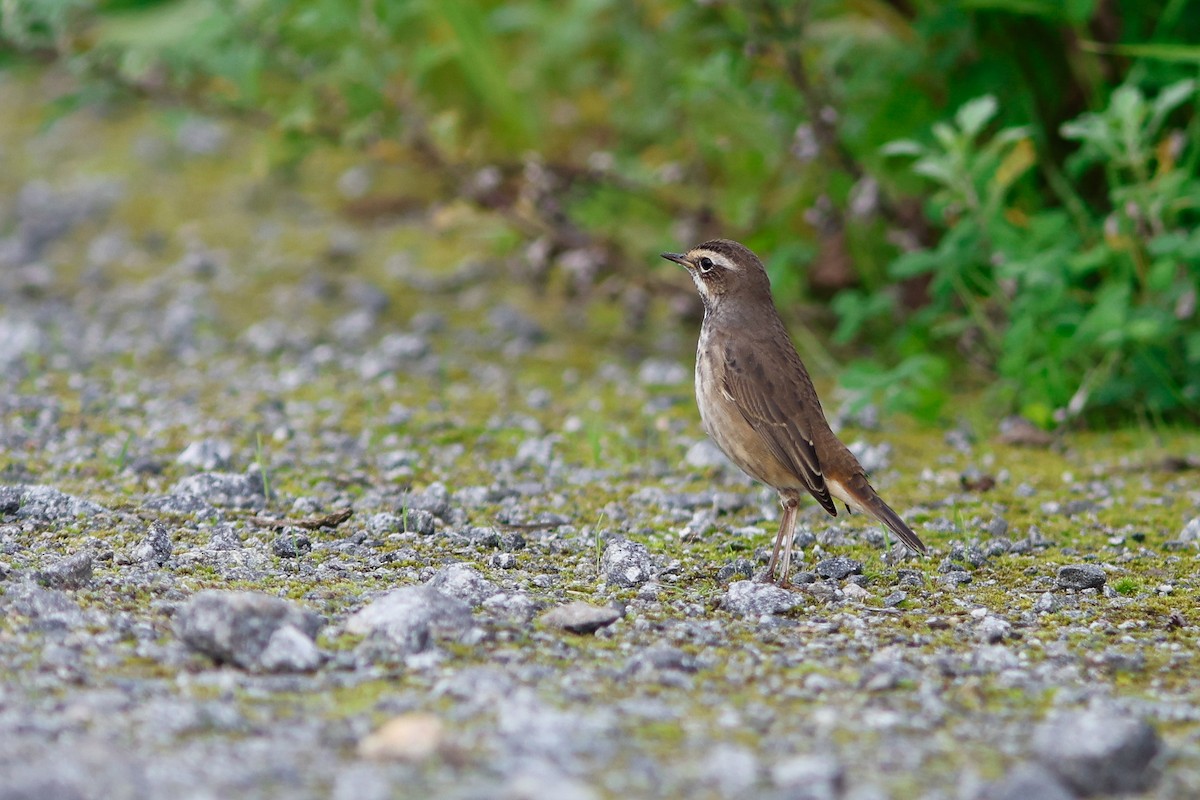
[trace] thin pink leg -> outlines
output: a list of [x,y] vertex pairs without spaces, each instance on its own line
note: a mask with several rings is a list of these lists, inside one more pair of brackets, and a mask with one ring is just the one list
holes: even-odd
[[792,498],[780,500],[783,512],[768,569],[768,581],[774,581],[776,569],[779,559],[780,550],[782,545],[784,555],[783,562],[783,571],[780,581],[780,585],[786,585],[790,564],[793,541],[793,534],[797,513],[798,501]]

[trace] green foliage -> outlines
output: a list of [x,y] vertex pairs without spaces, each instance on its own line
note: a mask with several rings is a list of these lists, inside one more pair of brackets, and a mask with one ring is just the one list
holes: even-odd
[[[1048,425],[1095,413],[1192,414],[1200,403],[1196,302],[1198,122],[1196,82],[1200,20],[1185,0],[1068,0],[959,0],[947,3],[739,0],[718,3],[501,0],[2,0],[0,56],[53,51],[78,74],[98,79],[80,89],[83,103],[97,82],[261,120],[276,129],[282,165],[329,141],[388,154],[390,141],[460,178],[493,163],[516,175],[530,155],[563,180],[550,225],[569,224],[639,261],[681,245],[672,232],[718,233],[741,239],[765,257],[782,302],[831,295],[838,344],[872,352],[844,375],[846,387],[924,416],[938,416],[947,375],[994,377],[996,404]],[[830,284],[810,286],[811,277],[833,270]],[[909,200],[932,190],[919,215]]]
[[[928,276],[930,302],[910,319],[909,326],[955,343],[998,372],[1002,390],[1025,415],[1044,426],[1086,413],[1138,408],[1156,416],[1195,409],[1200,402],[1200,322],[1195,307],[1200,275],[1200,237],[1195,229],[1200,193],[1195,167],[1196,143],[1163,131],[1168,114],[1196,97],[1196,82],[1189,79],[1166,86],[1152,101],[1131,85],[1118,88],[1105,108],[1064,124],[1061,135],[1082,145],[1067,161],[1068,170],[1080,178],[1092,169],[1102,174],[1108,202],[1095,213],[1085,211],[1075,220],[1062,208],[1042,207],[1027,211],[1008,201],[1013,184],[1034,165],[1033,147],[1024,128],[1007,128],[982,139],[978,136],[997,110],[991,97],[971,102],[958,112],[955,125],[935,125],[933,145],[902,141],[884,148],[889,153],[916,157],[911,168],[938,187],[931,199],[932,216],[948,226],[937,246],[908,252],[892,263],[891,272],[897,279]],[[865,303],[844,311],[844,318],[857,322],[866,315]]]
[[1115,581],[1113,585],[1114,591],[1124,596],[1132,596],[1136,594],[1138,590],[1138,585],[1137,581],[1129,577],[1123,577]]

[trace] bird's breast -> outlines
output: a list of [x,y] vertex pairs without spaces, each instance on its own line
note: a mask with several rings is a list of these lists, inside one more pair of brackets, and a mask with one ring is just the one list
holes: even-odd
[[724,386],[724,373],[727,368],[721,348],[712,346],[719,344],[712,335],[701,334],[697,353],[695,376],[695,390],[702,426],[705,432],[733,463],[750,476],[779,490],[805,488],[797,476],[774,455],[763,436],[752,427]]

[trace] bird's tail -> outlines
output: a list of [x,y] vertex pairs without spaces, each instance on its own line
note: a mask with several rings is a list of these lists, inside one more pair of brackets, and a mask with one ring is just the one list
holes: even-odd
[[831,492],[848,505],[870,514],[889,528],[907,547],[922,554],[927,554],[927,548],[915,533],[891,507],[886,504],[870,485],[864,476],[857,475],[848,482],[830,485]]

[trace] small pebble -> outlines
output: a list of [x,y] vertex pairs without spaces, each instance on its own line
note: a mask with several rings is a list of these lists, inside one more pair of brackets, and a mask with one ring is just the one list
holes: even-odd
[[539,620],[548,627],[557,628],[573,633],[584,634],[593,633],[617,621],[622,615],[618,610],[606,606],[602,607],[579,601],[575,601],[554,608],[542,615]]
[[650,554],[645,545],[638,542],[620,539],[608,544],[601,559],[601,569],[607,581],[613,585],[628,588],[636,587],[651,579],[653,571],[653,564]]
[[272,553],[281,558],[297,558],[312,551],[312,543],[309,537],[298,528],[290,527],[285,529],[272,540]]
[[815,570],[820,577],[825,579],[842,580],[852,574],[861,574],[864,565],[859,561],[843,556],[838,556],[817,563]]
[[440,719],[430,714],[412,713],[395,717],[361,740],[357,747],[359,756],[367,759],[400,761],[413,763],[426,760],[437,752],[444,737],[444,727]]

